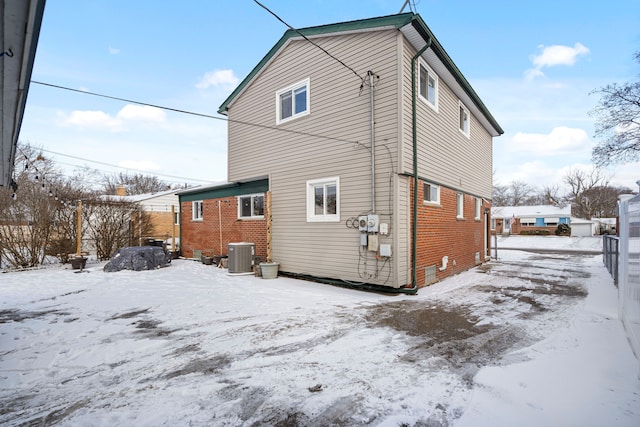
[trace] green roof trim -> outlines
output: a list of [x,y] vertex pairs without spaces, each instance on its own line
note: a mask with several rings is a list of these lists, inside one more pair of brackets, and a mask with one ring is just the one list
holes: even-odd
[[223,184],[218,186],[199,188],[188,190],[178,193],[179,203],[193,201],[230,197],[258,193],[263,193],[269,190],[269,179],[262,179],[248,182]]
[[505,133],[482,101],[423,20],[420,15],[409,12],[405,13],[325,25],[305,28],[296,31],[289,29],[242,81],[218,109],[218,113],[226,115],[230,104],[282,47],[291,38],[300,37],[298,32],[306,36],[313,36],[344,32],[381,28],[386,27],[400,29],[411,24],[426,42],[431,37],[432,43],[430,48],[437,55],[458,83],[468,94],[475,104],[485,116],[489,122],[499,134]]
[[414,15],[413,13],[406,13],[381,17],[338,23],[300,29],[296,31],[289,29],[242,81],[218,109],[218,114],[226,114],[228,106],[245,87],[272,58],[290,38],[300,37],[298,32],[306,36],[312,36],[342,32],[362,30],[384,27],[391,27],[400,28],[411,22]]

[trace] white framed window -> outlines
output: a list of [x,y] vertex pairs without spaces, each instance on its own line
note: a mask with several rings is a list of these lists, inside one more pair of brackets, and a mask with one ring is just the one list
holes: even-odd
[[482,199],[476,197],[475,200],[475,220],[480,220],[481,218],[482,203]]
[[457,218],[461,219],[464,218],[464,194],[462,193],[457,193],[457,199],[456,197],[457,202],[456,207],[456,214]]
[[238,219],[264,218],[264,194],[254,194],[252,195],[244,195],[238,197]]
[[278,124],[309,114],[310,110],[310,78],[306,79],[276,92],[276,124]]
[[193,201],[192,204],[192,220],[196,221],[200,221],[203,220],[203,201]]
[[329,178],[306,181],[307,203],[307,222],[331,222],[340,221],[340,194],[339,177],[332,177]]
[[470,136],[470,117],[469,110],[459,101],[459,129],[468,139]]
[[426,103],[437,111],[438,109],[438,92],[439,78],[424,61],[420,60],[418,63],[418,89],[419,97],[426,102]]
[[174,211],[174,225],[179,225],[180,223],[180,212],[178,211]]
[[423,194],[424,194],[423,198],[425,203],[436,204],[440,204],[440,186],[430,183],[425,182],[423,185]]

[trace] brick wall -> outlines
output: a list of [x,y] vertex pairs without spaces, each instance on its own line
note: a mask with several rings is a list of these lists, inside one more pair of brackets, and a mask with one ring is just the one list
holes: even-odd
[[[423,186],[421,181],[418,190],[418,215],[416,271],[418,287],[425,286],[425,268],[436,265],[436,276],[438,280],[469,269],[476,265],[476,253],[480,253],[480,262],[484,261],[486,224],[484,218],[484,208],[490,208],[490,203],[483,200],[480,212],[480,220],[475,219],[475,196],[464,194],[464,219],[457,219],[457,191],[440,187],[440,205],[423,203]],[[440,271],[443,256],[448,256],[448,264],[446,270]]]
[[228,243],[233,242],[248,242],[255,243],[256,254],[263,262],[266,258],[266,219],[238,219],[238,200],[236,196],[223,198],[203,200],[203,219],[198,221],[192,220],[192,202],[183,202],[181,208],[182,238],[182,256],[193,257],[193,250],[201,250],[204,255],[212,256],[219,255],[228,255]]

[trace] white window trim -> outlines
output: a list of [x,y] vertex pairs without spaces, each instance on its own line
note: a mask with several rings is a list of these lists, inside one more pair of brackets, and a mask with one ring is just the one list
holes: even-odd
[[475,220],[481,220],[482,203],[482,199],[477,197],[475,199]]
[[[439,97],[439,77],[421,57],[418,62],[417,79],[416,79],[418,98],[422,100],[426,104],[437,112],[439,111],[438,103]],[[435,96],[434,103],[432,103],[425,97],[420,93],[420,66],[424,66],[426,68],[428,75],[430,75],[434,78],[435,84]]]
[[427,184],[434,188],[436,188],[436,200],[434,201],[425,199],[426,194],[423,194],[423,204],[426,205],[431,205],[440,206],[440,186],[436,184],[434,184],[430,182],[423,182],[423,193],[425,184]]
[[[307,212],[307,222],[340,222],[340,177],[330,177],[321,179],[309,180],[306,181]],[[315,215],[315,196],[314,187],[319,184],[336,184],[336,214],[324,215]]]
[[456,218],[459,219],[464,219],[464,194],[462,193],[457,193],[456,200]]
[[[310,78],[307,78],[301,81],[282,89],[278,90],[275,95],[276,111],[276,124],[278,125],[310,114]],[[291,92],[306,85],[306,107],[305,111],[297,114],[294,113],[295,107],[293,108],[291,116],[283,119],[281,119],[281,112],[280,95],[286,92]]]
[[242,212],[241,199],[243,198],[250,197],[252,205],[252,212],[253,210],[253,198],[257,196],[259,197],[263,197],[263,212],[264,210],[264,193],[256,193],[254,194],[248,194],[237,196],[238,214],[238,219],[245,220],[264,219],[264,215],[242,216]]
[[[202,199],[197,201],[192,201],[192,221],[203,221],[204,211],[204,207]],[[202,206],[202,215],[198,217],[197,214],[198,213],[197,204],[201,204]]]
[[[469,109],[460,101],[459,102],[459,109],[458,128],[460,132],[468,138],[470,138],[471,117]],[[464,110],[466,112],[467,120],[467,127],[466,131],[460,128],[460,109]]]

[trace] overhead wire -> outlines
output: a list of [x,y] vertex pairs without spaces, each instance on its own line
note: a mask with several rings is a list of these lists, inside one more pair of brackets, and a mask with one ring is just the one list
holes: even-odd
[[307,41],[319,49],[327,55],[349,70],[359,78],[363,83],[365,79],[356,71],[351,67],[330,53],[325,49],[316,43],[311,40],[299,30],[290,25],[281,18],[279,16],[257,0],[254,0],[254,2],[264,9],[291,30],[295,32]]

